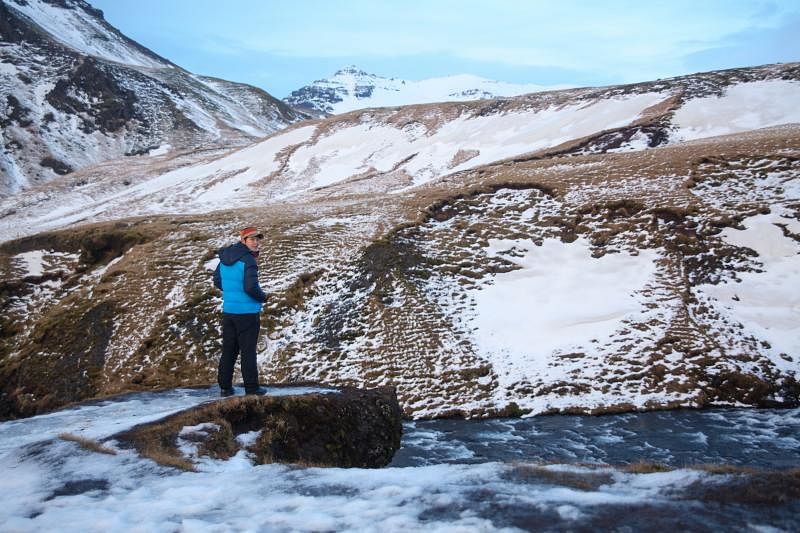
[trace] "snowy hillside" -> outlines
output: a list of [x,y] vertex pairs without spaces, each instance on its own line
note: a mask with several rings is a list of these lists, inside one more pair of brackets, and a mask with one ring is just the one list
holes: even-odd
[[164,172],[161,158],[131,158],[127,165],[103,166],[74,173],[71,185],[53,186],[34,191],[33,197],[0,201],[0,240],[68,225],[79,220],[106,220],[137,215],[167,213],[198,214],[213,211],[221,205],[255,207],[291,198],[301,202],[304,195],[324,190],[397,194],[439,179],[503,161],[528,160],[571,154],[635,152],[657,146],[675,145],[681,142],[800,122],[800,80],[797,65],[728,72],[730,79],[711,85],[709,76],[599,89],[577,89],[519,97],[499,102],[450,103],[356,112],[283,130],[262,141],[221,156],[215,151],[205,161]]
[[5,196],[96,163],[119,157],[155,153],[177,152],[204,147],[241,145],[280,129],[302,117],[265,92],[250,86],[193,75],[125,37],[102,18],[102,13],[81,0],[59,2],[3,0],[0,4],[0,38],[3,42],[0,48],[0,120],[3,148],[0,154],[0,196]]
[[290,127],[245,148],[170,156],[133,157],[76,171],[70,182],[42,186],[0,204],[0,270],[5,281],[1,295],[0,414],[25,417],[82,398],[129,390],[213,382],[219,347],[219,294],[209,285],[217,247],[229,242],[239,225],[258,223],[267,235],[260,280],[270,295],[258,357],[266,381],[395,386],[405,413],[414,417],[621,411],[707,405],[797,405],[800,394],[797,342],[800,214],[800,65],[790,64],[708,73],[642,84],[533,94],[501,100],[423,105],[353,112]]
[[566,87],[547,87],[531,84],[513,84],[491,80],[471,75],[458,75],[414,81],[383,77],[366,73],[353,65],[336,72],[331,78],[316,80],[313,84],[300,88],[284,99],[286,103],[296,108],[317,116],[343,113],[359,109],[374,107],[388,107],[438,102],[465,101],[512,96]]

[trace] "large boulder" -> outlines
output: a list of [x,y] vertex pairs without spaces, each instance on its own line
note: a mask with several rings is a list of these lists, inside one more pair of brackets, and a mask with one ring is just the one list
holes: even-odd
[[[401,411],[394,388],[388,387],[368,390],[344,387],[303,394],[231,397],[176,413],[158,421],[141,425],[113,436],[121,445],[130,444],[142,455],[153,459],[162,464],[193,470],[195,457],[205,456],[226,460],[244,449],[255,464],[278,462],[315,466],[375,468],[388,465],[400,444],[402,430]],[[193,451],[187,456],[187,442]]]

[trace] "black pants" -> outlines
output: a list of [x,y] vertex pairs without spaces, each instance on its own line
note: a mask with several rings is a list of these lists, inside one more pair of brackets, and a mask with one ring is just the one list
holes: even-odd
[[223,313],[223,338],[222,355],[220,359],[218,371],[218,382],[221,389],[232,389],[232,378],[237,357],[241,352],[241,371],[246,392],[255,392],[259,386],[256,352],[256,347],[260,326],[260,318],[258,313],[248,314],[237,314]]

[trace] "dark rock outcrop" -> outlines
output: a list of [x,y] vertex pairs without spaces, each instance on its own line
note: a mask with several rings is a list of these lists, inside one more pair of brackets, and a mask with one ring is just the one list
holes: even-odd
[[[314,466],[376,468],[388,465],[400,444],[402,430],[401,411],[394,388],[362,389],[344,387],[305,394],[232,397],[177,413],[159,421],[138,426],[112,437],[124,445],[129,443],[141,454],[163,464],[193,470],[191,458],[184,457],[178,449],[178,438],[196,443],[198,454],[223,459],[229,458],[243,448],[250,452],[255,464],[280,462]],[[255,431],[260,432],[254,443],[243,446],[236,436]],[[188,427],[201,427],[190,432],[181,431]]]
[[117,132],[135,117],[144,128],[148,126],[147,118],[137,111],[138,98],[134,92],[123,87],[118,80],[121,76],[112,72],[112,68],[89,57],[81,59],[75,68],[71,70],[66,78],[59,79],[52,90],[46,96],[47,102],[55,109],[65,113],[82,117],[82,129],[86,134],[98,130],[106,133]]

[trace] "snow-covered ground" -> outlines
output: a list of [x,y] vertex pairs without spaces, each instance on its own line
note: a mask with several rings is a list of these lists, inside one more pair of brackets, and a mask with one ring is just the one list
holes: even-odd
[[800,243],[784,235],[783,227],[795,235],[800,235],[800,221],[773,213],[768,215],[759,215],[743,220],[744,230],[725,229],[722,236],[726,242],[753,250],[758,254],[761,271],[740,273],[738,281],[715,285],[702,285],[696,288],[696,292],[712,298],[718,308],[733,322],[739,324],[765,343],[764,348],[771,352],[772,360],[780,370],[796,370],[798,365],[792,361],[800,352],[800,249]]
[[[623,463],[636,463],[640,446],[664,450],[668,455],[649,455],[681,468],[687,448],[700,452],[691,462],[723,461],[739,465],[773,466],[781,461],[797,462],[799,410],[689,414],[651,413],[613,417],[550,417],[535,423],[510,420],[483,422],[449,421],[408,424],[398,460],[405,465],[379,469],[306,468],[276,464],[252,466],[243,452],[227,461],[204,458],[197,462],[198,472],[184,472],[158,465],[105,441],[116,455],[91,452],[58,437],[59,433],[100,440],[121,430],[216,398],[217,388],[129,395],[18,421],[0,423],[0,486],[5,498],[0,510],[0,529],[11,532],[44,531],[112,531],[516,531],[542,528],[573,529],[665,527],[726,529],[789,530],[797,528],[797,500],[791,498],[779,504],[715,503],[708,508],[702,495],[737,479],[731,475],[714,475],[693,469],[637,474],[607,465],[601,458],[606,450]],[[561,463],[542,466],[532,463],[545,449],[544,444],[577,454],[563,457]],[[766,462],[752,462],[760,450]],[[302,394],[305,389],[288,389],[281,392]],[[586,438],[580,452],[576,446],[579,438]]]
[[530,241],[490,241],[489,255],[514,250],[523,255],[512,258],[521,268],[498,276],[475,293],[474,313],[467,327],[474,332],[476,348],[480,355],[491,361],[504,389],[522,380],[546,377],[549,381],[570,380],[570,367],[559,363],[554,356],[575,351],[594,352],[592,345],[609,339],[629,321],[642,312],[642,300],[636,296],[655,275],[655,260],[660,256],[655,250],[647,250],[635,256],[624,254],[607,255],[597,259],[592,258],[590,245],[584,238],[568,244],[556,239],[547,239],[538,247]]
[[[301,148],[289,160],[288,173],[299,178],[295,181],[303,188],[326,186],[373,170],[380,172],[405,171],[416,186],[450,173],[473,168],[503,159],[555,146],[609,128],[620,127],[635,121],[643,110],[665,99],[666,95],[659,93],[644,94],[560,107],[552,107],[539,111],[531,110],[481,116],[464,115],[443,124],[432,132],[419,125],[400,128],[367,120],[363,124],[337,129],[312,145]],[[463,162],[459,162],[459,153],[472,155]]]

